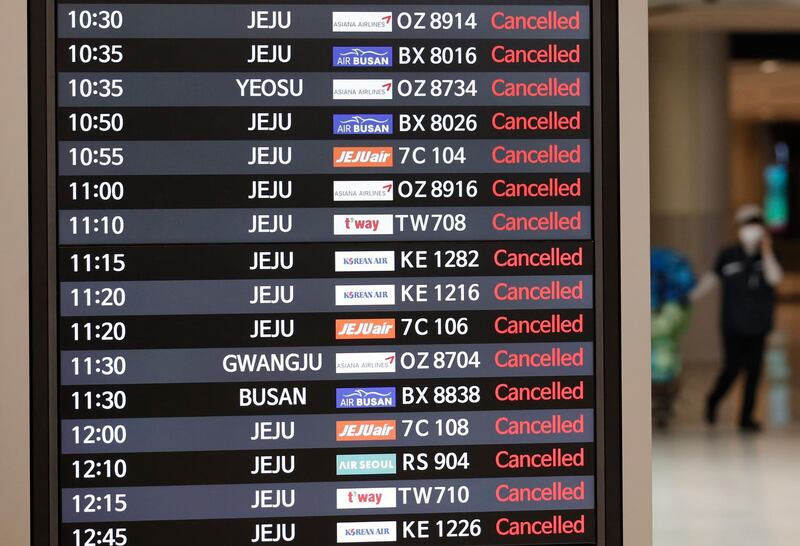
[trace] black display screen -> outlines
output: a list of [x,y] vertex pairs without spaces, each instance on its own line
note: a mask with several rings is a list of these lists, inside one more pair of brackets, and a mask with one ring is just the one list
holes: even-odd
[[615,125],[613,104],[615,72],[614,63],[601,64],[601,7],[588,1],[488,2],[75,2],[60,0],[33,7],[31,25],[43,32],[32,48],[32,128],[32,228],[33,304],[34,473],[35,542],[75,546],[419,544],[431,545],[614,544],[619,528],[618,315]]

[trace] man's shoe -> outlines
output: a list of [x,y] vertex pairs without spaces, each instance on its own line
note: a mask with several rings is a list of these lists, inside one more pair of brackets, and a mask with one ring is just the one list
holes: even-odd
[[758,423],[751,420],[747,420],[740,424],[740,430],[743,432],[752,433],[756,433],[761,432],[762,428],[761,424]]
[[705,419],[707,424],[712,425],[716,424],[717,418],[717,405],[714,401],[709,398],[706,402]]

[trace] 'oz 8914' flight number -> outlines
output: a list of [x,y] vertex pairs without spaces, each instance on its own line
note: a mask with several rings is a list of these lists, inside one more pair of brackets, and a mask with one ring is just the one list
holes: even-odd
[[106,529],[75,529],[72,533],[74,546],[124,546],[128,543],[127,532],[127,528],[110,528]]
[[401,12],[396,15],[396,25],[402,30],[440,30],[463,29],[475,30],[477,27],[476,14],[473,12],[444,11],[446,12]]

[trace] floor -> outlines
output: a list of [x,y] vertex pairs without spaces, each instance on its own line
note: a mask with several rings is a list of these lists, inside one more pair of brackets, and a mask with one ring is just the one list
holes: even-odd
[[654,439],[653,479],[654,501],[654,546],[797,546],[800,542],[800,431],[772,431],[759,435],[742,436],[733,428],[710,431],[702,427],[688,427],[657,434]]
[[742,387],[739,383],[720,409],[720,425],[712,431],[702,423],[703,400],[715,377],[716,365],[687,365],[684,370],[680,395],[676,402],[674,424],[669,428],[654,435],[653,481],[654,501],[654,546],[800,546],[800,335],[791,333],[800,332],[800,304],[781,306],[778,313],[778,330],[771,338],[765,361],[765,380],[760,394],[758,417],[766,426],[766,431],[758,435],[741,435],[734,425]]

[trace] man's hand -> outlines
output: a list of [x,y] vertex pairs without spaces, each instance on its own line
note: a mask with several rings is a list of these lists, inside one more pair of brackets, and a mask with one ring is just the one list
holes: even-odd
[[762,239],[761,246],[761,251],[762,255],[767,255],[771,256],[774,254],[772,237],[770,233],[765,231],[765,233]]

